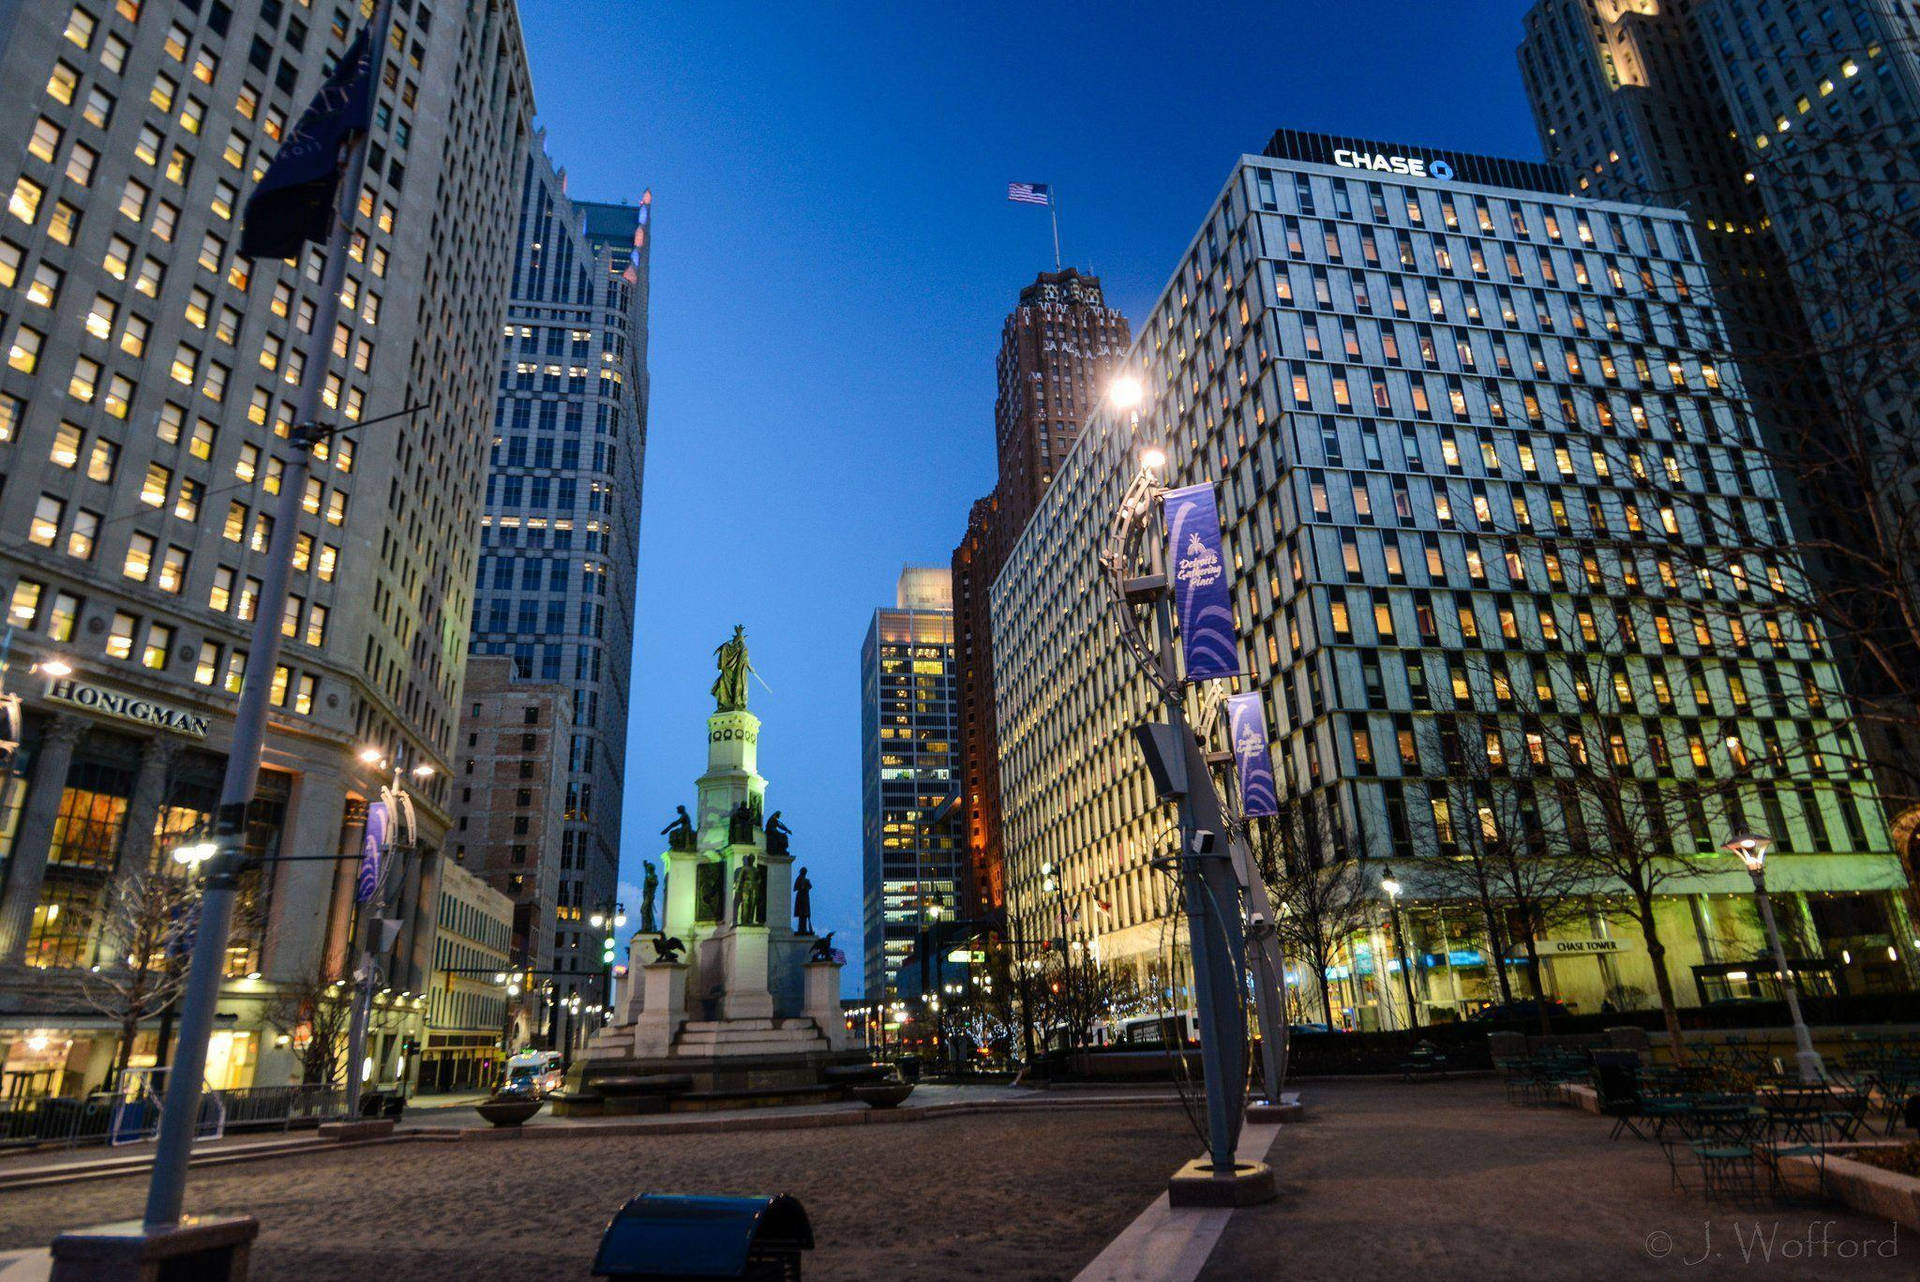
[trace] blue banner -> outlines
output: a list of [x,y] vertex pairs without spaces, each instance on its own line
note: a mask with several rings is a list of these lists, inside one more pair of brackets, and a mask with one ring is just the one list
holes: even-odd
[[1231,696],[1225,702],[1230,737],[1238,774],[1241,809],[1243,817],[1272,817],[1278,815],[1277,791],[1262,695],[1256,692]]
[[1195,681],[1236,675],[1240,670],[1231,603],[1222,551],[1222,539],[1213,484],[1206,483],[1166,492],[1163,499],[1168,541],[1167,562],[1173,577],[1174,600],[1180,628],[1186,680]]
[[373,900],[379,886],[382,860],[390,837],[392,817],[386,802],[377,801],[369,804],[364,831],[362,857],[357,877],[355,898],[360,904]]

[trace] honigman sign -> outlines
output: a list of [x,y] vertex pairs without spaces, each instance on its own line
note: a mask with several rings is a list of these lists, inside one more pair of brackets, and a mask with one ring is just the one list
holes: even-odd
[[50,683],[46,696],[49,700],[127,721],[155,727],[193,738],[206,738],[211,718],[120,691],[103,688],[71,678],[62,678]]

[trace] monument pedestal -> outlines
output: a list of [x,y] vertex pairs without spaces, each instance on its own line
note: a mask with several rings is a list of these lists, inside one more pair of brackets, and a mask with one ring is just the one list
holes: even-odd
[[736,926],[722,943],[722,957],[724,990],[720,1002],[720,1017],[724,1020],[763,1020],[773,1018],[775,1007],[769,981],[769,932],[766,926]]
[[634,1024],[634,1053],[641,1058],[665,1057],[670,1053],[675,1039],[686,1018],[686,975],[688,968],[684,963],[656,961],[644,966],[640,984],[642,1005]]
[[805,1013],[818,1026],[833,1051],[846,1050],[849,1038],[840,1003],[840,974],[843,966],[834,962],[808,962],[805,966]]

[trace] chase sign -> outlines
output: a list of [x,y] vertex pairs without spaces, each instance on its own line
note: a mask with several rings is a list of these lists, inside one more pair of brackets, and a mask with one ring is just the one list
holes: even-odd
[[1441,180],[1451,180],[1454,176],[1454,168],[1447,161],[1438,159],[1428,160],[1422,157],[1344,148],[1336,148],[1332,153],[1333,163],[1342,167],[1414,177],[1429,177]]

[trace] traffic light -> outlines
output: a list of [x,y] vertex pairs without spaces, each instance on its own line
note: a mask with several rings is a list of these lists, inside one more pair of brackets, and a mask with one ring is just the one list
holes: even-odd
[[615,961],[615,941],[611,933],[603,938],[602,947],[602,956],[603,964],[610,965]]

